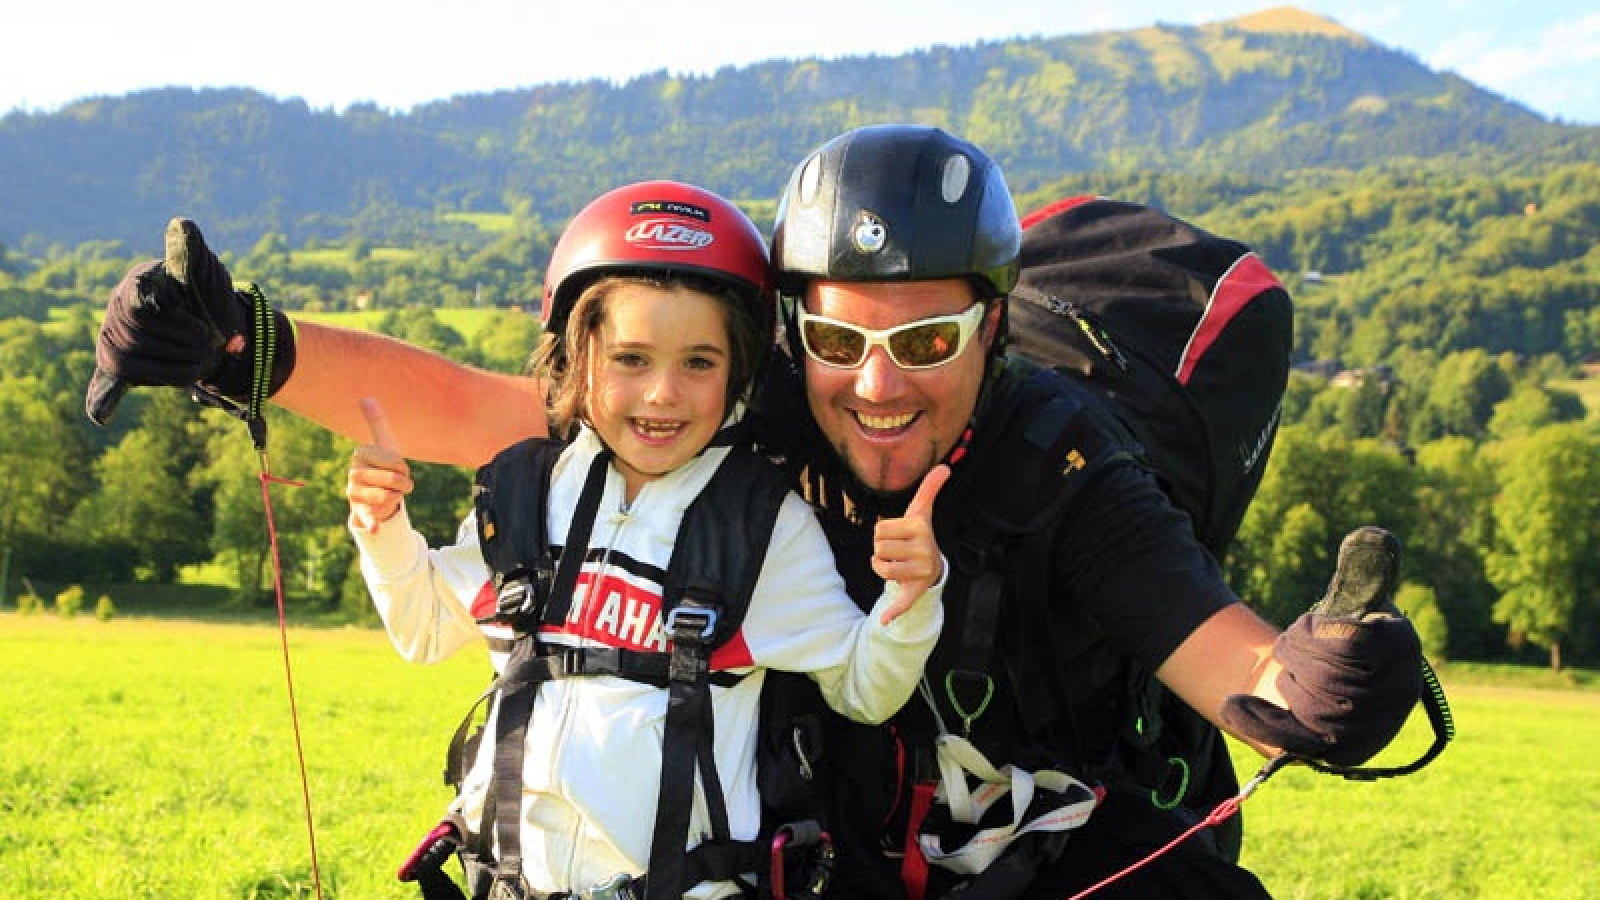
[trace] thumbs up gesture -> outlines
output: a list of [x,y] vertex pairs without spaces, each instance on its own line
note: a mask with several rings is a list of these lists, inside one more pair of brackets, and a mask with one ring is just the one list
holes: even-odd
[[933,532],[932,511],[936,498],[951,474],[949,465],[939,464],[926,474],[902,518],[881,520],[875,525],[872,567],[878,576],[897,585],[896,593],[882,616],[882,624],[889,624],[911,607],[913,603],[942,578],[944,562]]
[[345,493],[351,508],[351,522],[353,526],[369,534],[376,534],[380,525],[398,514],[405,496],[415,488],[407,462],[401,454],[397,441],[379,404],[373,398],[361,398],[361,410],[371,432],[372,442],[358,446],[353,453]]

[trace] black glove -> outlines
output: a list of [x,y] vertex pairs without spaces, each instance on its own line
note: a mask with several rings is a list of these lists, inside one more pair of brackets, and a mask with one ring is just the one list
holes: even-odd
[[461,835],[457,826],[451,821],[443,821],[431,830],[404,861],[396,874],[400,881],[414,881],[428,873],[437,872],[461,844]]
[[199,383],[216,393],[242,402],[250,396],[254,376],[256,315],[271,315],[274,335],[269,395],[286,381],[294,365],[293,327],[281,311],[268,311],[259,295],[235,290],[229,272],[206,245],[197,225],[187,219],[173,218],[166,229],[165,259],[136,264],[112,291],[96,345],[96,367],[86,392],[85,410],[93,423],[106,425],[129,386],[190,386]]
[[1228,698],[1221,712],[1222,722],[1238,734],[1299,756],[1340,766],[1358,766],[1381,750],[1401,729],[1423,690],[1421,643],[1411,623],[1392,603],[1398,581],[1399,543],[1384,529],[1368,526],[1349,533],[1341,545],[1337,569],[1322,600],[1295,621],[1277,640],[1273,653],[1284,668],[1277,685],[1289,705],[1288,711],[1248,694]]

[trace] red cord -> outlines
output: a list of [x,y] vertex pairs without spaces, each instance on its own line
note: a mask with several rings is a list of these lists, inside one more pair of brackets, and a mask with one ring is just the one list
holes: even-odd
[[283,660],[294,740],[301,784],[315,895],[319,900],[323,898],[307,769],[302,743],[288,643],[282,571],[275,525],[270,498],[269,485],[274,482],[299,487],[304,483],[269,475],[264,455],[260,479],[263,503],[269,540]]
[[1222,801],[1204,819],[1192,826],[1160,848],[1141,859],[1072,896],[1067,900],[1080,900],[1123,878],[1144,867],[1165,854],[1206,827],[1218,825],[1237,812],[1244,799],[1248,796],[1247,791]]

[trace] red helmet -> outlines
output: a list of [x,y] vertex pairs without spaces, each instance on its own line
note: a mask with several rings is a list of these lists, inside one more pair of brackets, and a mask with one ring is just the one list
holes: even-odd
[[604,274],[631,272],[685,273],[708,277],[731,285],[749,298],[756,320],[770,333],[775,317],[772,282],[765,241],[753,222],[731,202],[708,190],[672,181],[649,181],[619,187],[592,201],[573,218],[555,246],[545,281],[543,319],[547,333],[560,333],[578,296],[589,282]]

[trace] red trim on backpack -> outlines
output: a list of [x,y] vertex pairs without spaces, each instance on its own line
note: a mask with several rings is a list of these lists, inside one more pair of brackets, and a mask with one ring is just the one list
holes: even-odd
[[1282,287],[1280,282],[1254,253],[1249,253],[1241,257],[1217,283],[1207,307],[1183,352],[1175,377],[1181,383],[1187,385],[1197,365],[1226,328],[1254,297],[1269,289]]
[[1026,229],[1037,223],[1060,213],[1066,210],[1101,198],[1094,195],[1079,195],[1062,199],[1037,210],[1023,217],[1020,221],[1021,228]]

